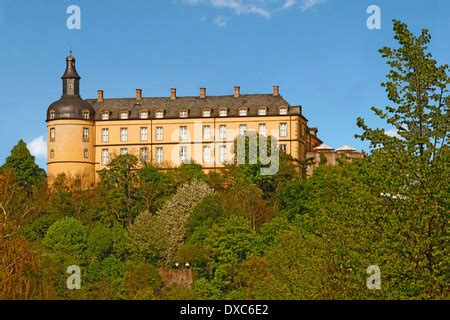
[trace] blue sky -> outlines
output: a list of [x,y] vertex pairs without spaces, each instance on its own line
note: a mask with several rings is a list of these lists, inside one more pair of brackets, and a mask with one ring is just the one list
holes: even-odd
[[[20,138],[24,139],[36,155],[39,165],[46,168],[44,137],[46,133],[45,116],[47,106],[61,96],[61,76],[64,70],[67,53],[71,47],[77,59],[77,69],[82,77],[81,92],[83,98],[96,98],[96,89],[103,89],[106,97],[132,97],[136,87],[142,87],[144,96],[168,96],[170,87],[177,87],[179,95],[197,95],[200,87],[205,86],[209,95],[232,94],[234,85],[240,85],[243,93],[270,93],[274,84],[280,85],[280,93],[293,105],[302,105],[310,126],[318,127],[321,140],[334,147],[348,144],[367,151],[368,146],[352,137],[357,131],[356,118],[363,115],[373,127],[383,125],[370,112],[369,107],[386,105],[385,93],[379,84],[384,80],[387,69],[377,50],[384,45],[394,45],[391,20],[395,18],[406,22],[415,33],[427,27],[433,35],[431,50],[439,63],[450,63],[450,18],[450,0],[417,1],[407,0],[158,0],[101,1],[97,0],[49,0],[43,1],[21,0],[0,0],[0,107],[2,111],[0,131],[0,165]],[[379,5],[382,13],[381,30],[370,30],[366,27],[367,7],[372,4]],[[70,30],[66,28],[67,7],[73,4],[81,7],[81,30]]]

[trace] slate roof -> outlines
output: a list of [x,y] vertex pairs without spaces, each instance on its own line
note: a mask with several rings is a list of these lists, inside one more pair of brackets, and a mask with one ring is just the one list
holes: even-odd
[[267,116],[274,115],[279,115],[279,107],[288,107],[288,115],[301,115],[301,106],[290,106],[288,102],[281,96],[274,96],[271,94],[245,94],[238,97],[230,96],[208,96],[202,99],[198,96],[178,97],[172,101],[170,97],[150,98],[143,97],[139,102],[134,98],[104,99],[101,103],[94,99],[85,100],[94,107],[95,113],[95,119],[100,121],[102,112],[109,111],[111,120],[119,119],[121,111],[130,111],[129,119],[139,119],[139,111],[144,110],[149,110],[149,118],[154,118],[156,110],[161,110],[165,111],[164,118],[179,118],[179,111],[185,109],[189,111],[188,118],[200,118],[204,109],[211,109],[211,117],[218,117],[220,108],[226,108],[228,112],[227,117],[239,117],[239,109],[243,107],[248,108],[248,116],[256,116],[259,108],[262,107],[267,108]]

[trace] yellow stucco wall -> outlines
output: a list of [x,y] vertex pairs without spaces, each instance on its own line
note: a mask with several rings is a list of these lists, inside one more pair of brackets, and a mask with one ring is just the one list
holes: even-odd
[[[63,120],[48,121],[48,170],[49,176],[56,176],[59,172],[74,175],[84,172],[88,172],[89,179],[95,184],[95,172],[106,167],[102,162],[102,150],[107,149],[109,154],[109,160],[120,153],[120,149],[127,148],[129,154],[133,154],[139,157],[141,148],[148,148],[148,162],[155,165],[156,147],[162,147],[164,151],[164,167],[180,166],[179,155],[180,144],[188,147],[188,158],[202,165],[207,169],[222,168],[223,164],[219,162],[219,148],[223,145],[227,145],[227,161],[231,162],[233,158],[232,147],[235,139],[239,133],[239,128],[241,124],[247,125],[247,131],[253,131],[258,132],[259,124],[266,123],[266,134],[271,135],[278,139],[280,144],[285,144],[287,153],[297,159],[303,160],[306,155],[306,121],[302,116],[273,116],[201,118],[158,119],[136,120],[107,120],[103,121]],[[211,146],[211,163],[203,163],[203,146]],[[179,140],[179,130],[180,126],[187,126],[188,138],[185,142]],[[211,138],[204,140],[202,131],[204,125],[210,125]],[[279,137],[280,123],[287,123],[287,137]],[[219,125],[227,125],[227,135],[225,139],[219,137]],[[162,141],[156,141],[156,127],[162,127],[164,132]],[[148,137],[147,141],[141,141],[140,130],[144,126],[148,131]],[[121,128],[128,128],[128,141],[121,141]],[[105,143],[102,139],[102,129],[109,129],[109,141]],[[83,128],[89,128],[89,141],[83,141]],[[50,141],[50,128],[55,128],[55,141]],[[86,159],[84,152],[85,148],[89,151]]]

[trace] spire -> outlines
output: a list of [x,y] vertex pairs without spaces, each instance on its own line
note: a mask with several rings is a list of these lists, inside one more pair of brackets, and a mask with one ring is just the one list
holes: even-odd
[[72,52],[70,49],[69,54],[66,59],[66,69],[64,74],[62,77],[62,79],[66,79],[70,78],[81,79],[76,70],[75,63],[76,60],[72,54]]
[[79,96],[79,83],[81,78],[76,70],[75,63],[76,60],[72,54],[71,49],[66,59],[66,68],[64,73],[62,77],[63,83],[63,96]]

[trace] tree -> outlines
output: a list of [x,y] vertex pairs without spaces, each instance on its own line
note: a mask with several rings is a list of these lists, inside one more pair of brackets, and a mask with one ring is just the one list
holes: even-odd
[[86,231],[83,225],[79,221],[74,218],[64,218],[54,223],[49,229],[46,236],[43,241],[44,248],[58,260],[67,264],[68,267],[70,264],[81,265],[87,261],[85,261],[86,239]]
[[134,223],[128,228],[127,239],[127,243],[132,252],[145,258],[149,261],[155,263],[159,262],[168,246],[168,234],[161,220],[147,212],[143,212],[136,218]]
[[136,206],[139,195],[136,175],[136,171],[138,163],[138,158],[133,155],[120,155],[113,159],[106,169],[98,171],[100,178],[100,198],[102,201],[105,217],[109,224],[113,224],[115,220],[119,222],[125,227],[130,225],[139,212],[139,208]]
[[17,181],[23,186],[29,188],[34,185],[43,180],[46,176],[45,171],[38,166],[35,162],[35,157],[31,155],[28,149],[26,144],[23,140],[19,140],[19,142],[12,148],[10,156],[6,157],[6,161],[2,168],[7,169],[11,169],[15,174]]
[[213,194],[214,190],[210,188],[206,182],[195,180],[193,181],[182,185],[178,188],[176,193],[173,197],[166,201],[162,207],[157,213],[157,218],[161,220],[167,233],[169,244],[165,256],[166,263],[169,262],[180,246],[186,235],[187,222],[194,209],[201,200],[205,197]]
[[405,297],[428,298],[444,297],[449,279],[448,228],[448,203],[449,169],[448,130],[450,97],[448,93],[450,80],[448,65],[438,65],[428,50],[431,37],[428,30],[424,30],[417,36],[409,31],[407,25],[399,21],[394,20],[395,39],[400,43],[398,48],[383,47],[380,52],[390,68],[386,82],[382,84],[386,89],[387,95],[392,104],[383,110],[373,107],[374,113],[397,130],[398,136],[391,137],[382,129],[372,129],[360,118],[358,124],[364,132],[357,137],[369,141],[374,151],[370,160],[373,170],[368,171],[373,176],[371,188],[383,203],[383,207],[373,218],[382,222],[374,225],[383,235],[385,250],[396,254],[398,259],[396,268],[391,275],[392,286],[398,288]]
[[137,171],[137,175],[138,181],[140,187],[139,194],[143,202],[142,210],[154,213],[158,210],[160,206],[167,196],[173,193],[174,189],[174,184],[170,175],[163,173],[155,167],[149,166],[145,166]]

